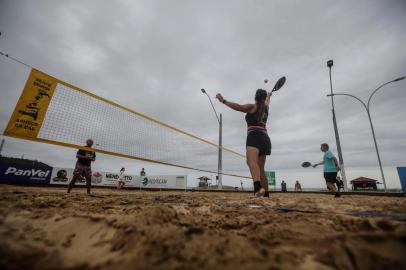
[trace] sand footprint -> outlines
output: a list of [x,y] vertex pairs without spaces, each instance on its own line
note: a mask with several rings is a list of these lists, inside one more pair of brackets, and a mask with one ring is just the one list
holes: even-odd
[[62,244],[63,247],[67,248],[71,246],[72,240],[76,235],[77,234],[74,233],[67,235],[66,239]]

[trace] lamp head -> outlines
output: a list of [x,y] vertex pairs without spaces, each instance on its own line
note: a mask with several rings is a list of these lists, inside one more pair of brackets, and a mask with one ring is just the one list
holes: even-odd
[[206,94],[205,88],[204,90],[202,87],[201,92],[205,94]]
[[327,65],[330,69],[333,65],[333,60],[328,60],[327,63]]
[[401,77],[400,77],[394,80],[394,82],[395,82],[405,79],[405,76]]

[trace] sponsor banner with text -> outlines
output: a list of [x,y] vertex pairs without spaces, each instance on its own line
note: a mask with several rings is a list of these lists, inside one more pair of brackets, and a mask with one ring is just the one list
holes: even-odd
[[185,175],[159,175],[155,176],[146,176],[142,177],[142,187],[149,188],[153,188],[166,189],[164,188],[173,189],[182,189],[186,188],[187,182],[187,176]]
[[[125,183],[123,187],[142,188],[174,189],[182,189],[186,188],[187,182],[187,175],[156,175],[146,176],[130,175],[124,174],[123,179]],[[92,186],[108,186],[112,187],[117,186],[119,178],[119,173],[107,172],[101,172],[96,170],[92,170]],[[71,181],[73,174],[73,168],[64,168],[54,167],[51,178],[50,184],[63,185],[67,185]],[[86,179],[82,178],[75,182],[79,185],[85,185],[85,180]]]
[[[102,185],[105,186],[117,186],[119,178],[119,173],[105,172],[101,174],[103,175]],[[124,187],[139,187],[140,183],[140,178],[139,176],[131,175],[124,174],[123,176],[124,184],[125,182]]]
[[[51,179],[50,180],[50,184],[63,185],[67,185],[71,180],[73,176],[73,169],[71,168],[66,168],[54,167],[52,173]],[[91,181],[93,186],[102,186],[102,184],[103,176],[101,172],[93,170],[92,173],[92,179]],[[85,178],[82,177],[77,180],[75,184],[78,185],[85,185],[86,183]]]
[[52,171],[52,167],[42,163],[36,162],[25,163],[13,162],[0,162],[0,183],[11,184],[32,184],[45,185],[49,184]]
[[27,138],[36,138],[40,130],[56,86],[58,82],[58,80],[42,72],[35,69],[32,69],[25,86],[16,106],[12,116],[4,133],[6,135]]

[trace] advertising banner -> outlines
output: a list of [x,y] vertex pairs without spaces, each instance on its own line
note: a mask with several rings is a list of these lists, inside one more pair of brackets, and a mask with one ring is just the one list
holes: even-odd
[[0,162],[0,183],[11,184],[35,184],[44,185],[49,184],[52,171],[52,167],[45,164],[32,161],[34,162],[21,163],[23,162]]
[[268,185],[271,186],[276,186],[276,176],[275,171],[265,171],[265,174],[268,180]]
[[[101,185],[106,186],[117,186],[117,185],[119,178],[119,173],[104,172],[100,174],[102,174],[102,178]],[[139,176],[123,174],[123,179],[125,182],[124,187],[139,187],[140,185],[140,181],[141,177]],[[93,183],[93,178],[92,181]]]
[[[52,173],[51,177],[50,184],[62,184],[67,185],[72,178],[73,173],[73,169],[64,168],[54,167]],[[76,182],[79,184],[79,181]]]
[[406,193],[406,167],[397,167],[397,169],[399,177],[401,184],[401,188],[402,186],[403,193]]
[[141,186],[145,188],[172,189],[182,189],[186,188],[187,180],[187,176],[185,175],[160,175],[156,176],[146,176],[142,178],[142,182]]
[[[67,185],[71,180],[73,176],[73,169],[71,168],[66,168],[54,167],[52,173],[51,179],[50,180],[50,184],[65,185]],[[106,185],[103,180],[105,179],[105,174],[107,173],[100,172],[96,170],[92,170],[92,186],[104,186]],[[86,183],[85,178],[82,177],[76,181],[75,185],[85,185]],[[115,186],[117,181],[113,184],[112,180],[110,186]],[[109,183],[109,181],[106,182]]]
[[[137,188],[146,188],[169,189],[182,189],[186,188],[187,182],[187,175],[166,175],[146,176],[130,175],[124,174],[123,178],[125,182],[124,188],[128,187]],[[92,186],[106,186],[113,187],[117,186],[119,178],[119,173],[105,172],[101,172],[96,170],[92,170]],[[54,167],[50,181],[50,184],[61,185],[67,185],[71,180],[73,176],[73,168],[64,168]],[[80,178],[82,179],[77,180],[76,184],[81,185],[85,185],[85,178]]]
[[37,70],[32,69],[29,77],[27,81],[22,94],[19,99],[12,116],[4,133],[6,135],[28,138],[36,138],[40,130],[51,99],[58,81],[50,76]]

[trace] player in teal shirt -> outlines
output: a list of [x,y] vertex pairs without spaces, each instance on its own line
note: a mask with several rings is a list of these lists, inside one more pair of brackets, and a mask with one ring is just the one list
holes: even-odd
[[321,143],[321,151],[324,152],[323,161],[319,163],[313,165],[314,168],[318,166],[319,165],[324,165],[324,176],[326,183],[327,187],[331,192],[335,194],[335,197],[339,197],[341,196],[339,192],[336,188],[334,184],[336,183],[337,179],[337,173],[340,169],[337,159],[329,149],[329,147],[327,143],[323,143],[322,145]]
[[325,152],[322,150],[324,153],[323,160],[324,168],[324,172],[337,172],[337,166],[334,159],[336,159],[332,152],[329,150],[325,151]]

